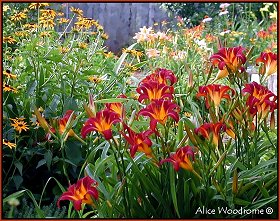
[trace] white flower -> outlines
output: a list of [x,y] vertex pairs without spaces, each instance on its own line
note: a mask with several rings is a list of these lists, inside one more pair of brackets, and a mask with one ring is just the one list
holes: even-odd
[[225,11],[221,11],[219,14],[219,16],[224,15],[229,13],[226,9]]
[[202,20],[203,23],[208,22],[209,22],[213,19],[209,17]]
[[222,32],[221,31],[220,35],[223,36],[226,34],[230,33],[232,31],[228,30],[226,30]]
[[148,58],[157,57],[160,55],[160,51],[156,50],[158,49],[154,49],[150,48],[152,49],[147,49],[146,54],[148,57]]
[[230,4],[228,3],[222,3],[220,6],[221,9],[224,9],[230,6]]

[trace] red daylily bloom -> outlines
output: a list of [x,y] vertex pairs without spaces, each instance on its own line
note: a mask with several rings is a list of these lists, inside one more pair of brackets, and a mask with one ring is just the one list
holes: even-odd
[[88,133],[92,131],[97,131],[103,135],[106,140],[108,140],[112,138],[112,131],[111,129],[112,125],[116,123],[121,121],[119,114],[118,114],[107,109],[97,112],[96,117],[89,118],[84,125],[81,132],[83,138],[85,138]]
[[57,206],[60,207],[60,201],[63,200],[69,200],[73,202],[75,210],[81,210],[81,206],[84,202],[84,204],[88,204],[94,207],[94,203],[92,197],[96,200],[98,200],[98,195],[99,195],[97,190],[96,187],[98,184],[95,180],[92,179],[88,176],[87,176],[83,178],[79,180],[78,180],[77,184],[74,184],[68,187],[67,192],[64,192],[60,198],[58,199]]
[[213,144],[215,144],[215,146],[218,146],[219,136],[220,132],[225,131],[226,129],[226,125],[220,122],[216,123],[206,123],[202,125],[198,128],[195,129],[194,132],[201,135],[206,139],[212,141]]
[[137,151],[145,153],[148,157],[152,157],[152,148],[151,150],[152,143],[148,136],[152,134],[153,132],[150,130],[145,131],[140,133],[137,133],[132,130],[125,124],[124,125],[124,130],[125,130],[129,133],[127,134],[121,132],[124,137],[126,140],[130,145],[130,151],[131,157],[134,157]]
[[206,101],[206,106],[208,110],[210,108],[210,104],[213,102],[215,107],[217,107],[219,106],[222,99],[223,98],[230,100],[230,95],[226,92],[231,91],[231,94],[234,95],[235,93],[235,91],[228,86],[225,86],[217,84],[211,84],[213,85],[201,86],[199,87],[199,91],[196,96],[197,97],[205,97]]
[[164,126],[168,118],[169,117],[173,118],[177,123],[179,120],[179,116],[178,114],[179,110],[179,106],[169,100],[159,99],[160,100],[155,100],[150,103],[147,107],[140,110],[138,114],[140,115],[147,116],[151,118],[150,125],[151,129],[154,131],[158,122]]
[[[123,118],[124,116],[124,110],[123,103],[119,102],[115,102],[117,103],[107,103],[104,105],[108,108],[107,109],[118,114],[119,116],[119,117]],[[128,97],[122,94],[116,97],[119,98],[126,98]]]
[[[49,139],[51,135],[51,133],[59,133],[60,135],[64,133],[66,129],[67,121],[68,123],[69,119],[73,112],[73,110],[67,110],[63,117],[59,119],[54,119],[52,122],[51,126],[48,124],[44,117],[42,117],[40,113],[37,109],[34,111],[40,125],[44,128],[47,133],[46,137]],[[68,137],[69,136],[73,136],[79,139],[79,138],[72,129],[70,129],[65,137],[66,140]],[[73,115],[72,119],[73,121],[76,117],[77,116]]]
[[[58,132],[61,134],[63,134],[66,128],[66,125],[70,117],[73,112],[73,110],[67,110],[65,114],[62,118],[58,120]],[[66,136],[74,136],[75,133],[74,132],[71,128]],[[51,130],[54,134],[55,133],[55,129],[53,128],[51,128]],[[76,117],[77,116],[73,115],[72,119],[73,121]]]
[[168,86],[164,84],[159,84],[159,83],[154,81],[150,81],[150,82],[141,83],[136,90],[140,95],[138,99],[139,103],[140,102],[145,99],[149,100],[150,101],[163,98],[168,98],[172,99],[173,97],[174,88],[172,86]]
[[241,66],[246,63],[246,58],[244,54],[243,53],[244,48],[240,46],[239,47],[227,48],[222,48],[215,54],[210,57],[210,59],[213,65],[218,66],[219,70],[220,70],[216,78],[217,79],[223,78],[229,75],[229,73],[235,73],[240,70],[240,71],[244,71],[244,67]]
[[170,155],[170,157],[166,159],[164,159],[160,161],[160,165],[161,165],[166,162],[168,162],[172,163],[175,170],[176,171],[177,171],[181,168],[185,169],[186,170],[193,171],[193,167],[192,163],[190,159],[194,160],[194,152],[191,146],[186,146],[176,150],[176,153]]
[[261,114],[260,115],[260,118],[263,119],[267,116],[269,112],[274,112],[275,109],[277,109],[277,105],[276,100],[277,100],[277,96],[268,89],[265,87],[255,82],[253,82],[249,84],[245,84],[245,88],[242,91],[244,94],[248,92],[249,96],[247,99],[246,103],[249,107],[250,112],[253,116],[257,113]]
[[177,82],[177,79],[173,72],[170,70],[159,68],[155,70],[155,72],[147,76],[142,80],[140,84],[143,83],[153,81],[158,82],[160,84],[170,85],[171,86]]
[[270,36],[270,33],[267,31],[262,30],[258,32],[257,31],[257,35],[259,38],[263,38],[264,39]]
[[269,76],[277,73],[277,54],[271,52],[265,53],[267,52],[262,52],[260,56],[256,60],[256,64],[259,65],[259,63],[263,63],[263,65],[260,70],[260,72],[261,74],[266,76],[267,77]]

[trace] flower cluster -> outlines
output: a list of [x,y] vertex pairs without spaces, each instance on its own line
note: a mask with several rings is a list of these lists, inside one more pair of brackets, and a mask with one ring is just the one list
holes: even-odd
[[140,95],[138,99],[140,102],[145,99],[148,101],[148,105],[144,108],[140,110],[138,114],[141,115],[146,116],[150,118],[150,126],[153,131],[156,131],[157,122],[163,125],[167,125],[166,124],[168,117],[170,117],[178,123],[179,117],[178,113],[179,111],[179,107],[173,100],[173,95],[174,91],[173,84],[175,84],[177,80],[175,76],[171,71],[164,69],[157,69],[156,71],[142,80],[139,84],[136,90]]

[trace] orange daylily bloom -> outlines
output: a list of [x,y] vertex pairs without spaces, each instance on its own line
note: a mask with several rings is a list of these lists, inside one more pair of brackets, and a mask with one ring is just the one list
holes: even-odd
[[260,56],[256,59],[256,64],[259,65],[259,63],[263,63],[263,65],[260,70],[260,74],[265,75],[267,77],[271,75],[273,75],[277,73],[277,54],[271,52],[265,53],[267,52],[262,52]]
[[190,146],[186,146],[176,150],[176,153],[170,155],[170,157],[166,159],[164,159],[160,161],[160,165],[166,162],[168,162],[172,163],[175,170],[176,171],[177,171],[181,168],[185,169],[186,170],[193,171],[193,166],[191,160],[191,159],[194,160],[194,152],[192,147]]
[[[40,125],[47,133],[47,139],[49,139],[52,133],[53,134],[58,133],[61,135],[65,132],[66,128],[66,126],[73,112],[73,110],[67,110],[65,114],[62,118],[53,120],[51,126],[49,125],[44,117],[42,117],[38,109],[35,109],[34,112]],[[77,134],[72,130],[74,129],[70,129],[67,133],[65,137],[65,141],[68,137],[68,136],[72,136],[80,140],[80,139]],[[76,116],[74,114],[71,120],[74,120]]]
[[154,131],[158,122],[164,126],[167,120],[169,116],[177,122],[179,121],[179,116],[178,114],[179,110],[179,106],[175,103],[169,100],[160,99],[158,100],[153,100],[147,107],[140,110],[138,114],[140,115],[147,116],[151,118],[150,124],[150,128]]
[[219,139],[219,135],[221,131],[222,132],[226,130],[226,125],[220,122],[216,123],[205,123],[198,128],[197,128],[193,131],[197,134],[199,134],[202,136],[206,139],[210,141],[216,146],[218,146]]
[[148,136],[152,134],[153,132],[150,130],[145,131],[140,133],[136,133],[125,124],[124,125],[124,130],[125,130],[129,133],[127,134],[123,133],[125,132],[121,132],[127,142],[129,143],[130,147],[130,151],[131,157],[134,157],[137,151],[145,153],[148,157],[153,157],[152,152],[152,148],[151,150],[152,143]]
[[[125,114],[125,112],[124,108],[123,103],[119,102],[114,102],[116,103],[106,103],[105,105],[107,109],[118,114],[120,118],[124,118]],[[128,97],[122,94],[116,97],[119,98],[126,98]]]
[[155,70],[155,72],[147,76],[142,80],[140,84],[143,83],[153,81],[160,83],[158,84],[163,84],[171,86],[177,82],[177,79],[173,72],[170,70],[165,69],[161,68],[159,68]]
[[81,132],[83,138],[85,138],[88,133],[92,131],[97,131],[103,135],[106,140],[108,140],[112,138],[112,131],[111,129],[112,125],[116,123],[121,121],[119,114],[116,113],[107,109],[106,109],[96,113],[96,116],[94,117],[89,118],[84,125]]
[[140,102],[146,99],[150,101],[158,99],[165,98],[173,99],[173,94],[174,90],[173,86],[168,86],[164,84],[159,84],[159,83],[154,81],[150,81],[150,82],[141,83],[136,90],[140,95],[138,99],[139,103]]
[[216,75],[216,80],[219,79],[223,78],[227,76],[231,73],[235,73],[239,71],[244,71],[244,67],[241,66],[246,63],[246,58],[244,54],[243,53],[244,48],[240,46],[239,47],[227,48],[222,48],[215,54],[210,57],[211,62],[214,66],[218,66],[219,70],[217,77]]
[[277,96],[268,89],[265,87],[255,82],[251,82],[253,83],[247,84],[246,83],[245,87],[242,91],[244,94],[248,92],[249,96],[247,99],[246,103],[249,107],[250,114],[255,115],[258,113],[261,119],[262,119],[266,118],[269,112],[273,113],[276,108],[277,110],[277,106],[276,99],[277,101]]
[[228,86],[225,86],[217,84],[212,84],[210,85],[205,86],[201,86],[199,87],[199,91],[196,96],[197,97],[205,97],[206,105],[207,109],[209,109],[211,105],[212,101],[213,102],[215,107],[217,107],[219,106],[222,99],[223,98],[230,100],[230,95],[226,92],[231,91],[231,95],[235,95],[235,91]]
[[[61,134],[63,134],[66,129],[66,125],[69,119],[73,112],[73,110],[67,110],[65,114],[62,118],[58,120],[58,132]],[[74,136],[75,132],[74,133],[73,129],[70,129],[67,134],[66,137],[67,138],[69,136]],[[73,121],[76,117],[77,116],[73,115],[72,119]],[[54,128],[51,128],[52,132],[55,132]]]
[[98,184],[97,182],[88,176],[87,176],[83,178],[79,180],[78,180],[77,184],[74,184],[68,187],[67,192],[64,192],[57,202],[57,206],[60,207],[60,201],[65,200],[69,200],[73,202],[75,210],[81,210],[81,205],[83,204],[87,204],[93,206],[94,206],[93,197],[96,201],[97,200],[99,195],[97,190],[96,187]]

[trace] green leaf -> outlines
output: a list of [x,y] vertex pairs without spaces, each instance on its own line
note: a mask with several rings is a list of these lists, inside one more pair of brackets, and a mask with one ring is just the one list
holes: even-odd
[[65,99],[64,108],[63,106],[63,111],[66,112],[68,110],[74,110],[72,111],[78,110],[78,106],[76,101],[73,97],[69,97]]
[[251,202],[237,198],[234,198],[233,202],[238,205],[245,206],[247,206],[251,204]]
[[18,198],[22,196],[26,191],[27,190],[21,190],[19,191],[18,191],[8,196],[3,199],[3,203],[5,203],[9,201],[10,199],[14,198]]
[[67,158],[74,164],[77,165],[83,160],[81,152],[81,144],[80,142],[68,140],[65,144],[66,144],[65,149]]
[[43,159],[39,161],[36,167],[36,169],[40,167],[45,164],[46,164],[46,160],[44,159]]
[[114,103],[123,102],[128,100],[130,99],[122,98],[111,98],[109,99],[104,99],[93,101],[96,103]]
[[26,89],[26,95],[29,96],[33,94],[37,85],[37,81],[35,80],[31,81],[30,80],[27,84]]
[[173,167],[170,166],[169,168],[170,180],[170,187],[173,204],[176,212],[179,218],[180,218],[180,215],[178,210],[178,206],[176,192],[175,177],[175,173]]
[[23,181],[23,180],[22,176],[21,176],[15,175],[17,176],[13,176],[13,180],[15,184],[17,191],[18,189],[22,183]]
[[52,153],[49,149],[44,155],[44,158],[47,165],[49,172],[50,170],[50,169],[52,161]]
[[14,163],[15,166],[18,170],[21,176],[22,176],[23,164],[20,162],[18,161]]
[[106,200],[110,200],[111,199],[110,195],[103,184],[104,183],[100,181],[99,177],[95,174],[96,172],[94,165],[93,165],[89,163],[86,167],[85,170],[88,176],[92,177],[91,178],[96,180],[98,184],[98,185],[97,189],[101,191],[104,195]]

